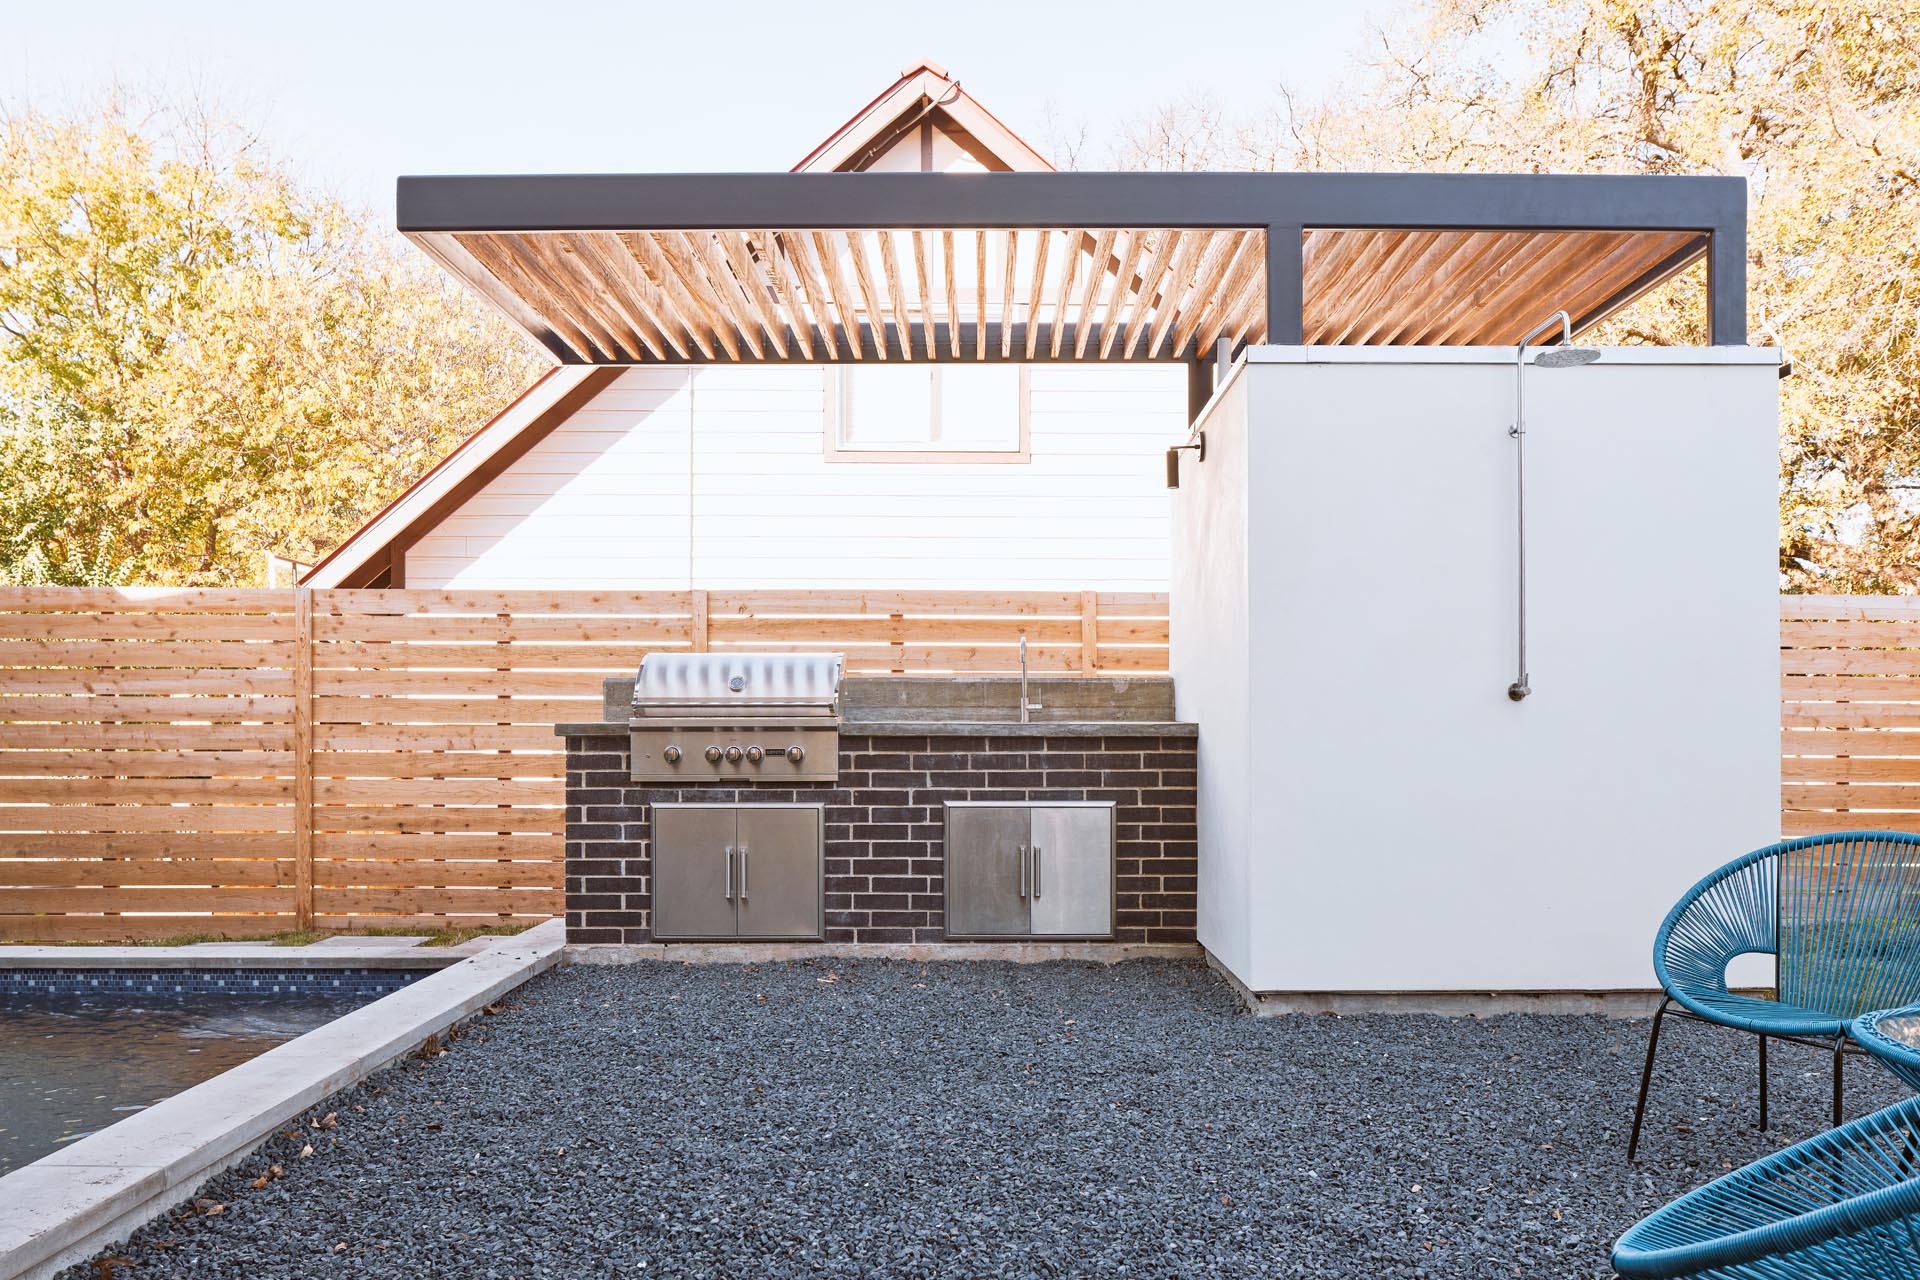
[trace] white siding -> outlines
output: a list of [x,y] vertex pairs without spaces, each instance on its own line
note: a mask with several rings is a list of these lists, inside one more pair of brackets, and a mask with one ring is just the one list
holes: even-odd
[[827,462],[825,455],[826,371],[818,367],[656,368],[630,370],[409,550],[406,583],[419,587],[849,587],[1167,589],[1169,504],[1160,454],[1184,433],[1186,386],[1182,366],[1035,366],[1030,377],[1030,462]]

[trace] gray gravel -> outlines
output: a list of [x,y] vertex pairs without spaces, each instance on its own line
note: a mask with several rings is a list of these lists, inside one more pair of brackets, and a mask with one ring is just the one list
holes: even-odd
[[[1775,1130],[1754,1132],[1752,1040],[1685,1023],[1672,1028],[1640,1165],[1627,1167],[1623,1153],[1646,1024],[1585,1017],[1244,1017],[1221,981],[1198,963],[1134,962],[1119,966],[812,962],[742,967],[566,968],[534,980],[431,1060],[409,1059],[327,1104],[334,1125],[279,1138],[201,1192],[200,1213],[154,1223],[121,1250],[119,1276],[220,1277],[1052,1276],[1603,1277],[1612,1239],[1646,1211],[1708,1178],[1822,1128],[1827,1092],[1824,1057],[1783,1044],[1774,1052]],[[1855,1113],[1904,1096],[1890,1076],[1852,1063],[1848,1102]]]

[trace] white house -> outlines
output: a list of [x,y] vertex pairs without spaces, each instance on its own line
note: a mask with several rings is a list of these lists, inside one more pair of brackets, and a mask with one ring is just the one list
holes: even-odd
[[[1169,510],[1160,457],[1188,425],[1187,378],[1179,364],[938,364],[895,360],[836,365],[660,365],[617,372],[572,365],[553,370],[307,575],[306,586],[701,588],[814,586],[1167,590]],[[793,172],[1048,172],[1052,167],[937,66],[923,62],[902,76],[798,164]],[[1017,247],[1015,306],[1032,297],[1034,242]],[[977,289],[977,254],[956,260],[955,286]],[[1044,265],[1040,291],[1057,290],[1065,269],[1060,255]],[[902,238],[898,265],[940,272],[945,263],[920,264]],[[989,244],[994,269],[1007,261],[1001,244]]]

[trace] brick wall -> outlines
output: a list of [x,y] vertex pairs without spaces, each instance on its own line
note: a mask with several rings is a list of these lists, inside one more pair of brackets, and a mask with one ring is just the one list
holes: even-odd
[[1196,909],[1195,740],[1189,737],[989,737],[949,735],[876,737],[842,734],[838,785],[741,788],[722,784],[667,789],[629,781],[626,738],[567,738],[566,923],[570,942],[651,942],[650,806],[662,802],[805,802],[825,805],[825,938],[843,942],[929,942],[943,939],[944,847],[943,803],[950,800],[1113,800],[1117,842],[1115,937],[1121,942],[1194,942]]

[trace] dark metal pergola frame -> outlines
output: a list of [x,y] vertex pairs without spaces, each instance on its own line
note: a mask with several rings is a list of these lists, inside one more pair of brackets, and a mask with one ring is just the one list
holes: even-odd
[[1746,195],[1744,179],[1718,176],[1257,173],[1074,173],[906,174],[902,173],[441,176],[398,179],[397,228],[404,233],[519,231],[645,231],[777,228],[799,230],[1099,228],[1113,227],[1265,228],[1268,342],[1298,346],[1303,338],[1303,233],[1318,228],[1412,231],[1693,231],[1707,236],[1709,334],[1712,345],[1745,345]]

